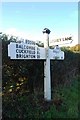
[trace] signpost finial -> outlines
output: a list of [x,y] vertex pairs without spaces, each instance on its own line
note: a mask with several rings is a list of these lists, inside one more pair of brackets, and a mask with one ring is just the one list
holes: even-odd
[[47,28],[44,28],[43,32],[42,30],[43,34],[45,33],[50,34],[51,31]]

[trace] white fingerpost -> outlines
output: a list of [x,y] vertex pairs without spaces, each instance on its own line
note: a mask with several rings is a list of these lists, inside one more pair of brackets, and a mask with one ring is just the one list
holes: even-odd
[[64,52],[60,50],[62,49],[59,48],[59,46],[55,46],[55,48],[54,49],[50,49],[49,46],[49,35],[51,31],[47,28],[46,27],[43,31],[44,37],[44,48],[42,47],[38,47],[40,46],[36,45],[34,41],[27,40],[27,38],[24,42],[18,43],[20,42],[10,42],[10,44],[8,46],[8,55],[10,58],[11,59],[23,59],[30,60],[34,59],[32,60],[37,60],[41,59],[44,60],[44,98],[46,101],[50,101],[51,99],[51,80],[50,76],[51,78],[50,71],[50,60],[64,60]]
[[46,27],[43,31],[44,37],[44,43],[45,53],[46,61],[44,63],[44,96],[45,100],[50,101],[51,99],[51,84],[50,71],[50,64],[49,51],[49,35],[51,31],[48,29]]

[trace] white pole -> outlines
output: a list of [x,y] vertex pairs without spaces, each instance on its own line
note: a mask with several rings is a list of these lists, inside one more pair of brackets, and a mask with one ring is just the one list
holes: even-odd
[[51,99],[51,84],[50,71],[50,64],[49,51],[49,38],[50,30],[46,28],[45,28],[43,32],[44,34],[44,46],[46,53],[45,51],[46,61],[44,63],[44,96],[45,100],[50,101]]

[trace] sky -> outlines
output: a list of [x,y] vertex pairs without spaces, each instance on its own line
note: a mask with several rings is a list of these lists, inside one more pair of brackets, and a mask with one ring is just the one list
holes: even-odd
[[12,34],[16,36],[20,36],[20,37],[29,39],[34,40],[38,40],[43,41],[43,34],[42,32],[44,28],[48,28],[52,31],[51,32],[49,36],[50,37],[49,39],[51,40],[57,38],[58,38],[72,34],[74,40],[74,44],[77,44],[78,42],[78,3],[76,2],[3,2],[1,8],[1,13],[2,25],[1,23],[0,31],[10,34]]

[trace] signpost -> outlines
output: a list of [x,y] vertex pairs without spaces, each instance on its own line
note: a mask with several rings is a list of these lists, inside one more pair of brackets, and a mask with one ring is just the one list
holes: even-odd
[[60,46],[66,44],[71,44],[73,41],[71,34],[70,36],[64,37],[59,39],[55,39],[51,41],[49,46],[58,45]]
[[34,41],[26,40],[25,41],[25,42],[18,43],[16,42],[11,42],[8,46],[8,55],[10,58],[11,59],[24,59],[29,60],[31,59],[36,60],[40,59],[44,60],[44,96],[45,100],[50,101],[51,99],[51,85],[50,70],[50,59],[53,60],[64,60],[64,52],[60,50],[59,46],[55,46],[55,48],[54,49],[50,49],[49,46],[49,35],[51,31],[49,29],[45,28],[43,31],[44,37],[44,48],[42,47],[38,47]]
[[11,42],[8,46],[8,55],[10,58],[11,59],[46,59],[45,56],[45,49],[41,47],[39,47],[36,45],[24,43],[17,43]]

